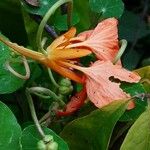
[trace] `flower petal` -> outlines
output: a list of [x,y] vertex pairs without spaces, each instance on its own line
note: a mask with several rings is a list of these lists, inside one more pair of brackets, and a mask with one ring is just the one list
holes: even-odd
[[[109,18],[99,23],[95,29],[91,32],[83,33],[83,36],[81,32],[81,39],[79,35],[78,39],[80,39],[83,41],[82,42],[75,43],[71,45],[68,46],[68,48],[75,47],[81,47],[85,46],[91,49],[96,55],[100,60],[110,60],[112,61],[116,55],[119,49],[118,40],[118,31],[117,27],[118,21],[114,18]],[[84,39],[85,39],[84,42],[83,39]]]
[[74,27],[72,27],[68,30],[70,31],[67,31],[64,35],[65,38],[69,40],[70,39],[74,37],[76,33],[76,28]]
[[93,30],[87,30],[89,31],[85,31],[79,34],[78,35],[78,36],[71,39],[71,42],[79,41],[79,42],[87,40],[93,32]]
[[61,61],[55,61],[57,62],[49,60],[47,64],[47,66],[53,70],[61,75],[70,79],[74,81],[79,83],[83,83],[83,81],[82,76],[79,75],[70,69],[68,68],[70,67],[65,67],[62,63],[61,65]]
[[53,59],[71,59],[80,58],[84,56],[86,56],[92,53],[91,52],[90,50],[82,49],[76,49],[78,48],[72,49],[68,49],[64,48],[66,49],[58,49],[50,53],[52,54],[48,56],[50,57],[48,58]]
[[120,83],[117,83],[110,80],[110,77],[113,77],[122,81],[131,82],[138,82],[140,79],[140,77],[136,74],[132,72],[128,71],[124,69],[120,66],[118,65],[114,65],[109,61],[104,62],[102,61],[98,61],[91,66],[92,67],[86,68],[82,68],[82,70],[87,76],[86,82],[87,94],[90,99],[95,105],[96,106],[100,108],[101,107],[106,105],[115,100],[123,99],[129,97],[129,95],[127,94],[119,87]]
[[48,54],[53,50],[54,50],[60,45],[68,41],[75,36],[76,32],[76,28],[72,27],[69,31],[55,39],[50,45],[51,46],[47,47],[47,50]]

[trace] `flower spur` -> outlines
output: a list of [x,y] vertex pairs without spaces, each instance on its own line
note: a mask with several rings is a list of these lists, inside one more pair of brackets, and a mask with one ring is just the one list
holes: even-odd
[[70,67],[64,66],[63,64],[59,64],[57,63],[60,59],[63,63],[63,61],[70,63],[69,62],[75,61],[75,59],[80,58],[87,55],[91,54],[91,51],[87,49],[81,48],[66,48],[70,42],[68,41],[72,38],[73,38],[76,32],[76,29],[72,27],[69,31],[62,35],[52,42],[52,43],[47,49],[47,54],[45,55],[39,52],[34,51],[23,47],[9,41],[6,41],[4,38],[0,37],[0,41],[1,41],[13,49],[14,51],[19,53],[23,55],[39,62],[50,68],[55,71],[61,75],[65,77],[67,77],[79,83],[82,83],[82,76],[81,76],[73,71]]
[[[117,25],[118,21],[114,18],[110,18],[100,22],[94,30],[87,31],[80,34],[76,37],[74,37],[76,32],[75,28],[71,28],[68,32],[61,36],[56,39],[47,49],[47,54],[45,55],[41,53],[30,50],[19,46],[13,43],[4,40],[0,38],[0,40],[21,54],[36,60],[42,63],[48,67],[54,70],[63,76],[67,77],[77,82],[82,83],[84,82],[87,95],[96,107],[100,108],[112,102],[112,101],[127,98],[131,96],[124,92],[119,86],[121,81],[132,83],[136,83],[140,80],[140,76],[134,73],[123,68],[120,62],[115,65],[112,62],[114,58],[117,54],[119,50],[118,34]],[[95,62],[89,67],[82,67],[75,64],[78,61],[74,60],[92,53],[91,52],[95,53],[98,59],[100,59]],[[119,79],[119,83],[110,80],[111,76],[116,79]],[[83,82],[82,78],[83,76],[87,78]],[[82,77],[77,73],[79,72],[82,74]]]

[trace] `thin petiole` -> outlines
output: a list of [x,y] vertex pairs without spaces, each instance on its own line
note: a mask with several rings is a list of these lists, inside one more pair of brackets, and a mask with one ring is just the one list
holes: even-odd
[[36,114],[33,102],[30,92],[30,91],[27,87],[26,91],[26,95],[29,105],[29,106],[31,113],[32,118],[38,131],[42,138],[46,137],[45,136],[45,135],[41,127],[41,125],[40,125],[37,117]]
[[118,52],[113,61],[113,64],[116,64],[121,57],[125,50],[127,46],[127,41],[124,39],[123,39],[119,42],[121,43],[121,47]]
[[22,75],[14,70],[10,65],[10,63],[8,60],[6,63],[6,67],[11,73],[17,77],[25,80],[29,79],[30,75],[30,70],[26,57],[23,56],[22,59],[23,64],[24,62],[25,72],[26,70],[26,75]]

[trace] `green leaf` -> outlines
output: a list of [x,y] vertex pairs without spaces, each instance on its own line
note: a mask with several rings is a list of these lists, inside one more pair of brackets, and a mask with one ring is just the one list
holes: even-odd
[[38,25],[30,16],[27,12],[22,9],[22,15],[24,20],[24,24],[28,39],[29,43],[29,45],[33,48],[31,49],[37,50],[36,35],[37,35]]
[[98,109],[94,111],[88,115],[84,117],[77,119],[66,125],[64,129],[61,133],[61,137],[66,140],[69,145],[69,148],[72,150],[84,150],[82,149],[91,150],[91,149],[98,150],[104,150],[108,149],[109,141],[114,127],[116,123],[124,112],[127,106],[127,101],[121,100],[123,101],[116,101],[107,106],[100,109]]
[[21,0],[22,5],[26,11],[32,14],[34,14],[44,16],[46,13],[50,8],[51,7],[58,1],[56,0],[39,0],[39,7],[35,7],[29,6],[30,5],[26,4],[26,2],[22,1],[24,0]]
[[125,11],[123,15],[120,20],[119,27],[119,37],[122,39],[126,39],[128,41],[132,42],[136,39],[135,38],[139,39],[142,38],[147,35],[150,34],[150,30],[149,32],[145,22],[142,20],[141,20],[140,16],[133,13],[129,11]]
[[21,135],[21,128],[17,122],[16,118],[15,117],[11,111],[4,103],[0,102],[0,149],[3,150],[19,150],[19,139]]
[[137,67],[140,62],[142,57],[143,57],[144,53],[144,51],[142,50],[137,50],[135,49],[131,50],[131,47],[127,47],[126,51],[122,58],[122,60],[123,66],[129,70],[133,70]]
[[[55,27],[59,30],[62,31],[68,30],[67,19],[67,15],[65,15],[67,14],[63,15],[57,14],[59,15],[55,15],[53,22]],[[80,19],[77,13],[75,13],[77,12],[73,13],[71,26],[72,25],[73,26],[78,23]]]
[[120,150],[134,150],[132,149],[139,150],[149,150],[150,148],[150,107],[148,107],[146,111],[140,115],[140,116],[132,126],[129,130],[122,145]]
[[[135,101],[135,106],[136,106],[135,108],[131,110],[127,110],[122,116],[120,119],[120,121],[129,121],[137,119],[142,112],[145,111],[147,105],[147,101],[145,100],[140,99],[142,98],[136,98]],[[125,83],[121,85],[121,87],[124,91],[128,93],[132,96],[142,93],[146,93],[145,92],[143,85],[139,83],[133,83],[135,84],[131,83],[133,84],[129,83]]]
[[79,0],[74,0],[74,10],[78,13],[80,20],[78,24],[76,25],[77,29],[77,30],[80,34],[81,31],[85,31],[85,30],[89,29],[90,25],[91,25],[90,16],[91,12],[90,11],[89,1],[87,0],[81,0],[83,1]]
[[20,4],[19,0],[4,0],[0,1],[0,21],[1,19],[0,26],[0,32],[1,32],[8,37],[13,41],[22,45],[25,45],[27,42],[26,32],[24,27],[24,23],[22,17]]
[[124,9],[124,5],[122,1],[123,0],[89,0],[90,6],[92,10],[93,11],[101,14],[101,18],[107,18],[114,17],[119,18],[122,14]]
[[134,71],[136,72],[140,75],[142,79],[141,78],[142,82],[142,83],[147,93],[150,93],[150,66],[146,66],[146,67],[141,68]]
[[141,64],[143,67],[146,66],[150,66],[150,57],[143,59]]
[[[7,62],[11,57],[12,50],[4,44],[1,41],[0,43],[0,54],[1,52],[0,59],[0,94],[12,93],[13,92],[17,90],[21,87],[22,87],[25,82],[25,80],[20,79],[8,71],[5,64],[6,64],[6,60]],[[25,74],[25,70],[23,65],[21,63],[17,63],[13,65],[11,64],[13,63],[10,63],[13,68],[18,72],[23,73],[21,74]],[[0,36],[2,36],[1,33]]]
[[[22,135],[20,139],[20,143],[22,148],[22,150],[36,150],[37,148],[37,144],[40,139],[41,141],[41,138],[35,127],[35,126],[32,125],[27,127],[23,130]],[[53,136],[54,140],[54,141],[58,143],[58,150],[69,150],[67,145],[63,139],[61,138],[55,133],[50,129],[45,127],[43,127],[43,130],[46,135],[50,134],[51,135]]]

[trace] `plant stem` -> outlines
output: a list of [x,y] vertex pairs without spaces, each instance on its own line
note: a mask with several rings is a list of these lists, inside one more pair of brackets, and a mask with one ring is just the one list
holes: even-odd
[[[72,0],[60,0],[56,2],[48,11],[45,15],[40,24],[37,32],[37,36],[36,39],[38,47],[39,50],[42,51],[43,54],[47,55],[46,51],[44,50],[41,44],[42,38],[42,34],[45,26],[48,20],[51,16],[53,13],[54,15],[54,13],[58,7],[59,7],[65,3],[70,3],[72,6],[73,2]],[[70,19],[71,20],[71,13],[71,12],[67,14],[69,14],[68,17],[69,18],[68,21]],[[72,10],[70,8],[71,8],[73,7],[70,7],[69,10],[70,11]],[[70,22],[72,21],[69,21],[68,22],[68,23]],[[70,26],[69,24],[68,26]]]
[[56,82],[51,71],[52,70],[48,68],[48,73],[51,80],[54,86],[55,85],[58,89],[60,87]]
[[25,80],[29,79],[30,75],[30,70],[26,57],[23,56],[22,59],[22,61],[24,65],[26,73],[26,75],[22,75],[14,70],[10,65],[10,61],[7,61],[6,63],[6,67],[11,73],[17,77],[22,79]]
[[32,94],[37,93],[45,94],[45,95],[53,97],[54,99],[58,101],[58,103],[62,106],[66,105],[65,104],[54,92],[49,89],[41,87],[34,87],[30,88],[30,93],[34,93]]
[[31,95],[28,88],[26,90],[26,95],[29,105],[29,106],[31,113],[32,118],[38,131],[42,138],[46,137],[45,136],[45,135],[40,125],[37,117],[36,114],[33,102]]
[[[47,24],[45,24],[45,27],[44,27],[47,33],[49,33],[52,38],[54,39],[58,37],[57,33],[55,31],[52,27]],[[41,16],[35,15],[30,15],[30,17],[34,19],[37,23],[40,23],[42,19]]]
[[50,111],[49,111],[38,121],[41,123],[47,119],[50,118]]
[[116,64],[124,52],[127,46],[127,41],[124,39],[120,41],[121,45],[121,47],[118,52],[113,61],[114,64]]
[[[50,99],[52,97],[50,96],[44,95],[36,92],[32,93],[35,94],[35,95],[44,99]],[[30,93],[31,93],[31,92],[30,91]]]

